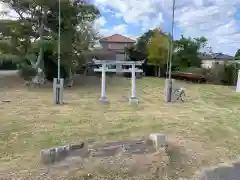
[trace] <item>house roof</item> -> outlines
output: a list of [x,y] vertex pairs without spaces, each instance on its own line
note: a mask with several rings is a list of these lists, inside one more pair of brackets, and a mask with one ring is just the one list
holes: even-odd
[[116,34],[112,35],[108,37],[106,37],[101,39],[100,42],[116,42],[131,43],[135,43],[135,40],[129,38],[119,34]]
[[227,54],[220,53],[206,54],[202,53],[201,55],[200,53],[198,57],[203,60],[210,60],[208,59],[217,60],[224,60],[222,61],[227,60],[233,60],[234,58],[233,56],[225,55]]

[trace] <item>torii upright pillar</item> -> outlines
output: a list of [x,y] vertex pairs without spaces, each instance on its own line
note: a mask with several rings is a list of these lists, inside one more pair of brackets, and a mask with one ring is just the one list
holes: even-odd
[[236,87],[236,92],[240,92],[240,70],[238,70],[237,84]]
[[106,65],[104,62],[102,65],[102,71],[101,86],[101,95],[100,100],[103,104],[107,103],[106,90]]
[[135,64],[132,64],[131,75],[131,87],[132,85],[131,90],[131,96],[129,100],[129,103],[132,104],[137,104],[138,102],[138,100],[136,96],[136,75],[135,68]]

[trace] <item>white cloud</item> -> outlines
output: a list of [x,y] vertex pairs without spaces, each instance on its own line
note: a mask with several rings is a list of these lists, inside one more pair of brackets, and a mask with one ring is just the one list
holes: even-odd
[[103,28],[106,23],[107,23],[106,19],[102,16],[96,20],[94,24],[94,27],[97,29]]
[[129,32],[127,28],[128,26],[125,24],[121,24],[114,26],[111,28],[104,28],[100,29],[99,33],[100,31],[100,33],[103,37],[108,36],[115,34],[120,34],[126,36],[135,40],[137,37],[133,35]]
[[[213,47],[213,51],[233,54],[240,46],[240,33],[237,27],[239,22],[236,21],[235,16],[238,7],[240,9],[240,0],[176,0],[176,24],[182,31],[184,35],[193,37],[202,36],[206,36],[209,40],[209,45]],[[103,36],[119,33],[127,36],[134,37],[130,34],[135,34],[135,32],[129,32],[128,24],[140,25],[139,33],[151,29],[162,26],[164,22],[170,21],[171,17],[172,0],[113,0],[95,0],[96,5],[103,11],[108,13],[110,16],[118,19],[122,18],[126,23],[116,25],[110,28],[106,28],[107,22],[104,17],[100,17],[96,22],[94,26],[98,29]],[[10,10],[5,6],[0,3],[0,10]],[[16,16],[16,14],[11,14],[11,16]],[[0,18],[6,18],[5,16]]]
[[2,12],[0,15],[0,19],[17,19],[18,17],[17,13],[13,11],[5,4],[0,2],[0,12]]
[[[237,23],[235,16],[238,7],[240,9],[240,0],[176,0],[176,24],[182,31],[184,35],[193,37],[202,36],[206,36],[209,40],[209,45],[213,47],[213,51],[233,54],[240,46],[240,33],[237,27]],[[169,21],[171,17],[172,0],[144,0],[146,1],[138,0],[95,0],[97,5],[99,5],[113,9],[116,13],[116,17],[122,17],[127,24],[131,23],[140,25],[142,31],[161,26],[164,21]],[[163,13],[167,18],[169,20],[163,19]],[[125,25],[123,29],[128,29]]]
[[[163,19],[160,11],[159,13],[157,9],[161,7],[155,5],[157,1],[158,0],[148,0],[144,1],[140,0],[114,0],[116,1],[108,0],[95,0],[95,3],[99,6],[103,7],[104,5],[112,8],[116,11],[116,16],[117,18],[122,17],[126,23],[130,23],[135,24],[142,25],[145,27],[147,22],[148,23],[152,25],[149,26],[162,23]],[[151,16],[156,14],[156,12],[158,12],[158,14],[157,18],[151,18]]]
[[218,0],[208,0],[208,4],[213,3],[209,6],[204,6],[204,4],[199,6],[195,5],[191,5],[187,7],[177,9],[176,14],[176,21],[180,28],[183,30],[184,34],[191,36],[204,36],[208,37],[209,41],[209,45],[213,47],[213,51],[218,52],[230,53],[233,54],[240,46],[239,32],[237,28],[237,22],[235,18],[236,8],[237,5],[240,5],[240,1],[236,1],[234,0],[227,4],[228,1]]
[[[144,19],[141,23],[143,24],[141,24],[142,28],[142,31],[145,31],[149,29],[155,29],[156,27],[160,27],[162,26],[164,21],[163,19],[163,15],[162,13],[158,13],[154,18],[152,17],[145,17],[145,21]],[[155,20],[152,20],[153,19]]]
[[108,22],[106,20],[103,16],[99,18],[95,21],[94,26],[97,31],[99,31],[102,36],[106,36],[116,33],[122,34],[126,34],[127,32],[127,26],[126,24],[122,24],[116,25],[111,28],[105,28],[106,23]]
[[114,26],[112,30],[115,32],[118,32],[120,34],[125,34],[127,31],[127,25],[125,24],[119,24],[121,25]]

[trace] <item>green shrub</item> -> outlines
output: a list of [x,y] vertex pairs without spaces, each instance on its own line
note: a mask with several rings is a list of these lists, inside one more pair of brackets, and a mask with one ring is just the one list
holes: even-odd
[[20,78],[21,76],[24,80],[28,81],[32,79],[37,73],[36,68],[35,70],[32,66],[25,63],[24,63],[20,65],[19,66],[19,72]]
[[228,85],[236,85],[237,79],[237,69],[235,64],[231,64],[229,65],[225,65],[225,69],[224,80]]
[[205,76],[207,81],[211,83],[218,84],[222,84],[222,80],[224,79],[225,73],[225,69],[224,65],[220,64],[215,65],[213,68],[211,68],[206,70],[206,74]]
[[233,64],[227,65],[217,64],[213,67],[215,68],[207,69],[206,68],[206,72],[205,76],[208,82],[214,83],[217,84],[234,85],[236,85],[237,79],[237,70],[235,65]]
[[11,62],[6,62],[0,63],[0,70],[16,70],[17,69],[17,65],[14,63],[10,61]]

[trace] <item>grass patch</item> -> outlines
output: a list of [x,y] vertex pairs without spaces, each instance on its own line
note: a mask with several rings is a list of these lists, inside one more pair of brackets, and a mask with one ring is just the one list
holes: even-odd
[[12,103],[0,103],[0,121],[1,125],[0,130],[0,170],[13,169],[22,169],[34,166],[38,163],[39,152],[42,148],[46,148],[73,143],[78,143],[85,140],[95,142],[141,136],[154,132],[161,132],[185,139],[187,141],[192,141],[202,145],[198,150],[194,144],[191,148],[201,151],[205,158],[202,162],[208,161],[214,163],[235,158],[239,155],[240,151],[239,136],[240,138],[240,124],[237,119],[240,114],[238,103],[240,102],[240,96],[228,87],[199,84],[190,84],[179,82],[181,86],[186,87],[187,101],[184,103],[177,102],[172,104],[165,104],[163,99],[164,85],[164,80],[157,78],[146,78],[137,80],[137,95],[141,103],[136,106],[132,106],[127,103],[131,87],[130,80],[122,78],[108,78],[107,95],[110,102],[108,105],[101,105],[98,100],[100,93],[100,82],[98,78],[89,78],[82,86],[64,90],[64,99],[68,104],[61,106],[56,106],[52,104],[52,92],[51,88],[34,89],[29,90],[15,82],[15,86],[12,85],[1,88],[0,95],[1,98],[12,100]]

